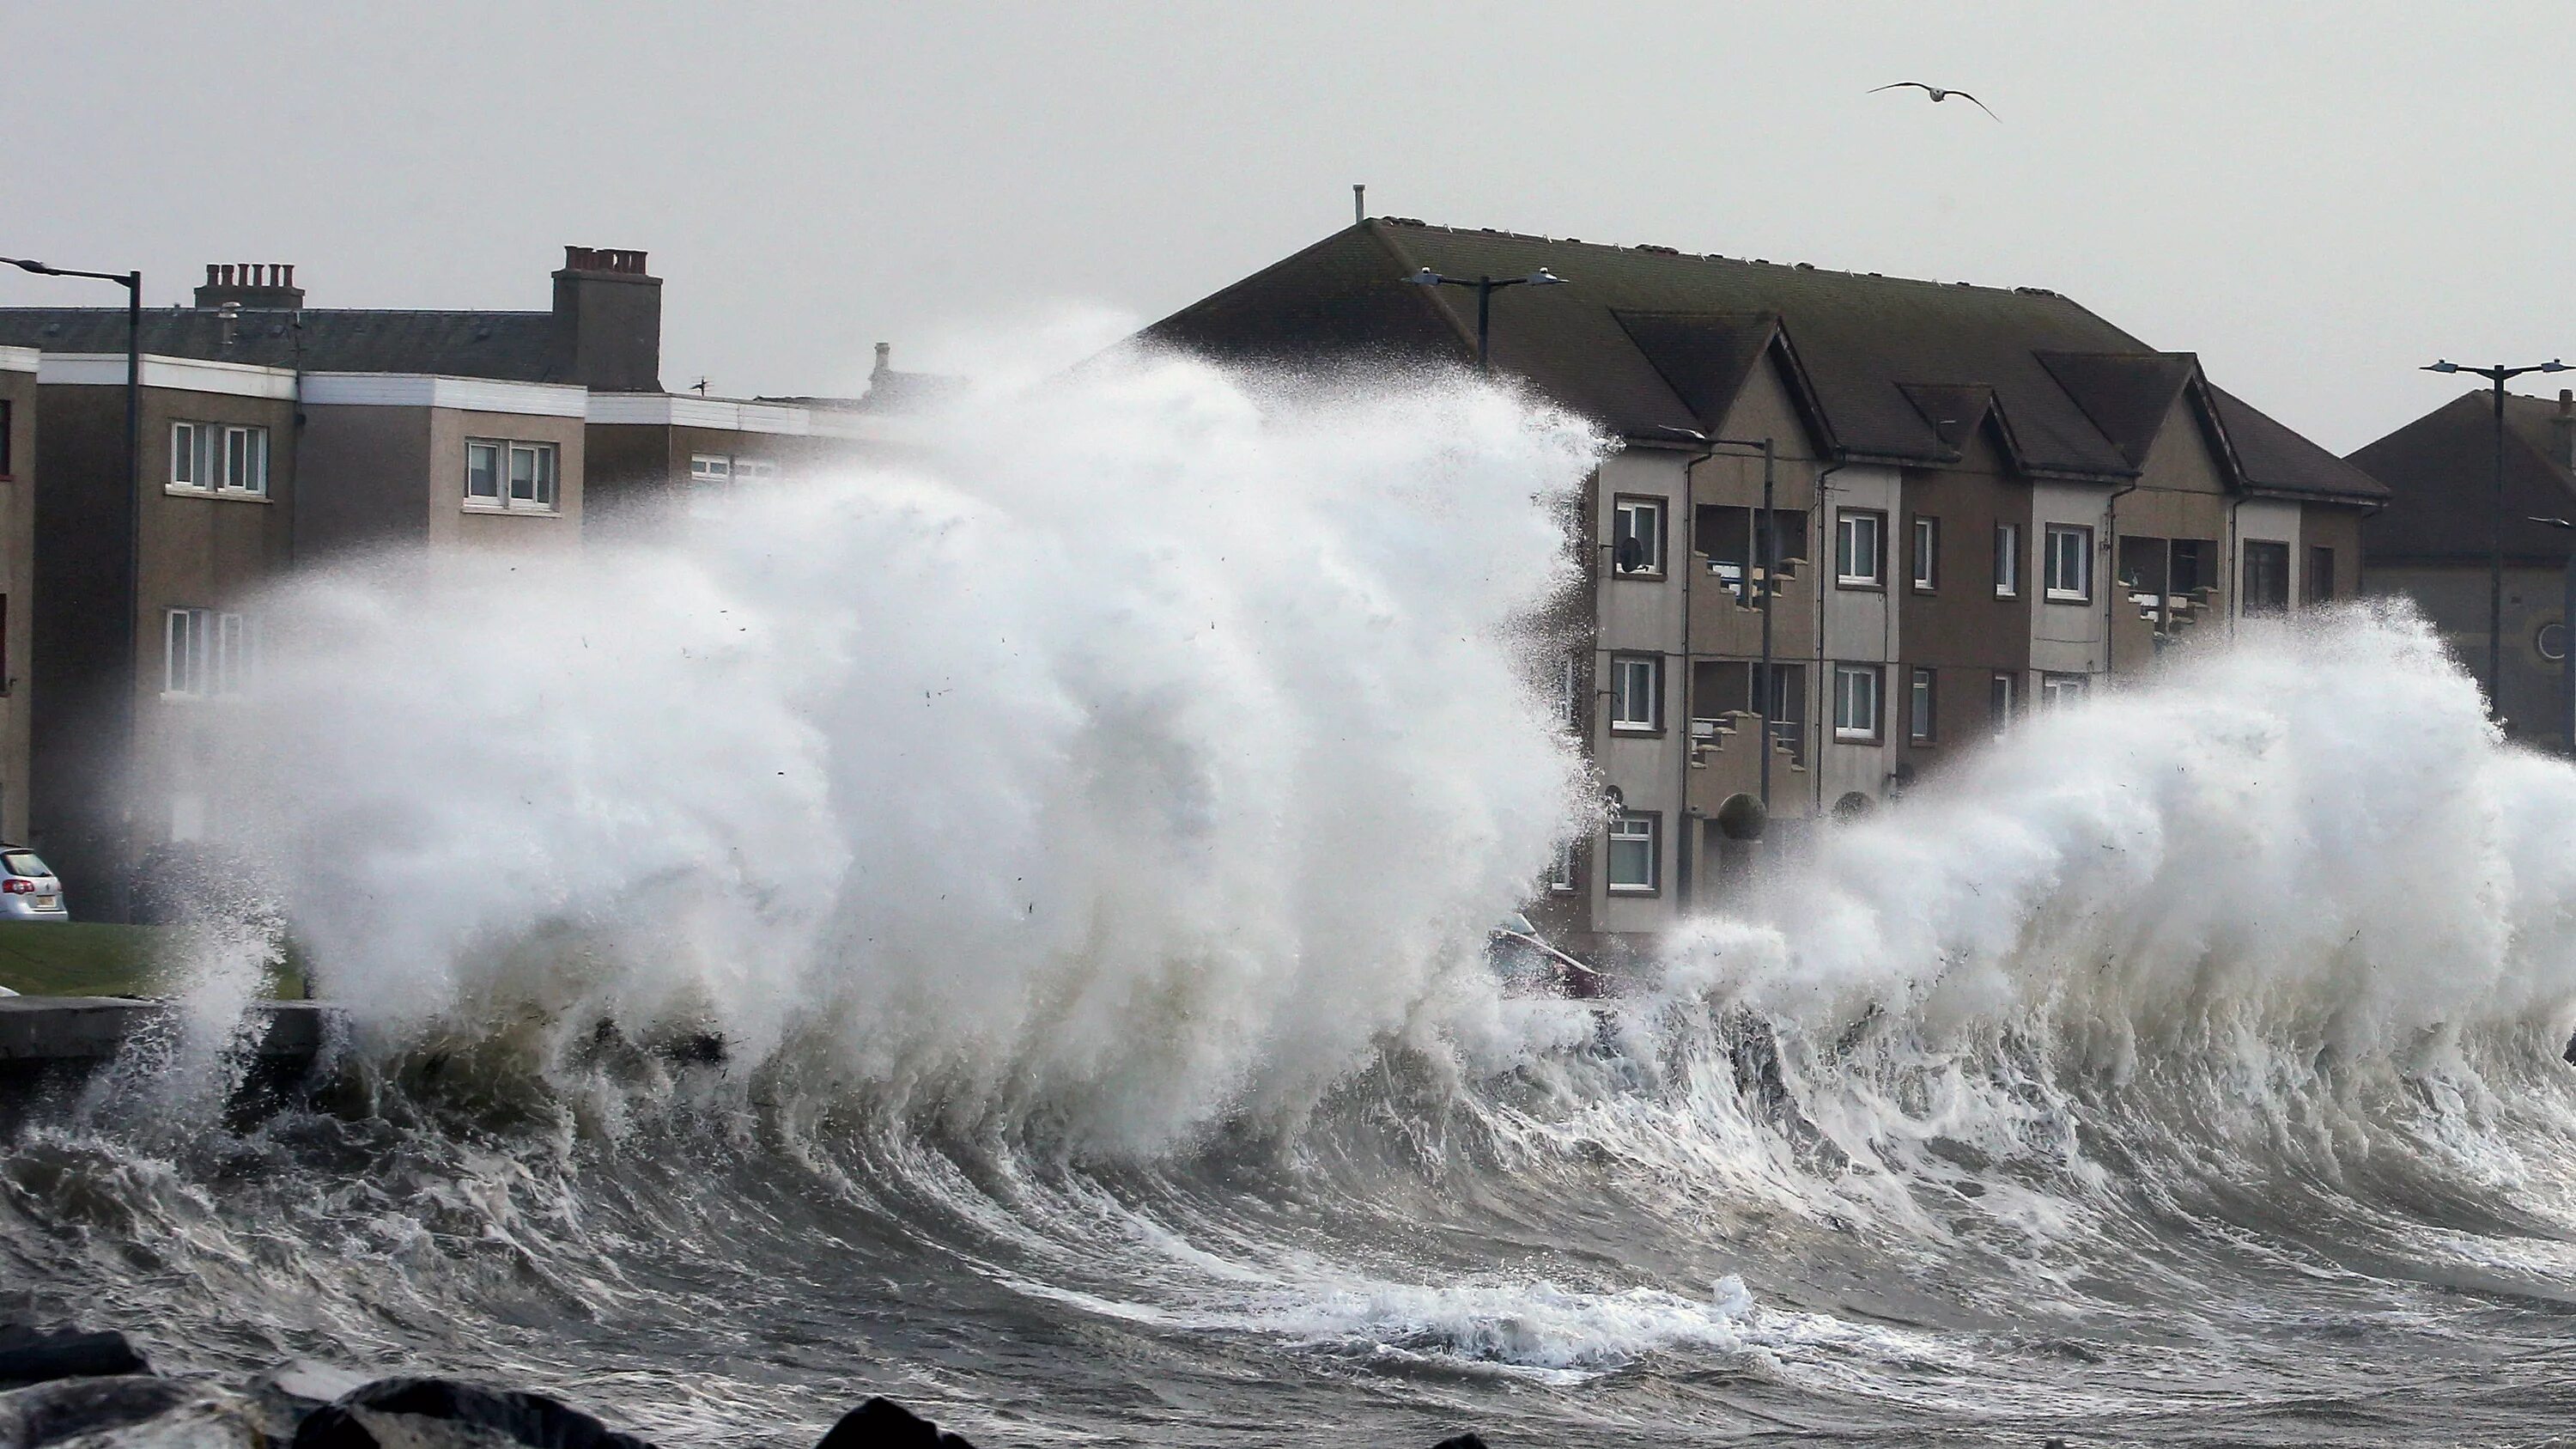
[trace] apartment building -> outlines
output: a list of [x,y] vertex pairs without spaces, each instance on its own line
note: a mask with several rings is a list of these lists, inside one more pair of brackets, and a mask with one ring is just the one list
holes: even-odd
[[152,859],[206,835],[223,773],[202,721],[256,683],[263,589],[304,562],[371,547],[565,549],[579,541],[586,389],[390,373],[331,373],[147,354],[142,360],[139,490],[124,475],[125,356],[43,353],[35,391],[44,426],[35,452],[30,833],[77,893],[86,918],[130,917],[136,879]]
[[[2576,393],[2561,391],[2555,400],[2510,393],[2504,397],[2501,519],[2496,488],[2498,445],[2493,395],[2483,388],[2455,399],[2352,453],[2349,460],[2387,484],[2389,505],[2363,524],[2362,543],[2371,591],[2411,597],[2464,666],[2486,681],[2492,647],[2500,667],[2490,685],[2497,719],[2510,738],[2555,748],[2570,749],[2566,711],[2569,630],[2567,572],[2576,533],[2541,520],[2576,519]],[[2492,592],[2498,546],[2502,554],[2501,594]]]
[[1667,928],[1749,861],[1742,824],[1764,817],[1769,850],[1889,796],[2028,711],[2075,699],[2187,640],[2226,634],[2242,619],[2350,593],[2362,514],[2385,497],[2378,483],[2209,382],[2191,353],[2159,352],[2053,292],[1950,284],[1371,218],[1155,323],[1139,339],[1253,367],[1473,365],[1478,330],[1473,289],[1413,284],[1424,273],[1467,281],[1551,274],[1565,284],[1511,288],[1492,297],[1491,362],[1623,442],[1588,484],[1578,535],[1591,584],[1558,621],[1571,644],[1558,681],[1610,794],[1602,830],[1564,850],[1536,913],[1578,948],[1613,952]]
[[564,551],[641,496],[686,497],[876,446],[892,403],[940,380],[890,372],[883,348],[869,397],[773,403],[661,391],[661,286],[640,250],[567,247],[545,311],[315,309],[285,264],[211,265],[188,305],[143,313],[141,487],[123,472],[126,315],[122,308],[0,308],[0,718],[0,830],[46,849],[87,918],[127,919],[155,862],[207,833],[221,769],[194,723],[251,685],[257,671],[261,590],[293,569],[349,553],[379,549]]

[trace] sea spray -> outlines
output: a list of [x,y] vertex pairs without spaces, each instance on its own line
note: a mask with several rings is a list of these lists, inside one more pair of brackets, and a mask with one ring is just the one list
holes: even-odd
[[[1424,1442],[1469,1424],[1498,1442],[1617,1443],[1814,1424],[1855,1443],[2506,1441],[2555,1390],[2576,1266],[2576,1078],[2560,1060],[2576,966],[2576,772],[2503,743],[2433,634],[2401,609],[2217,625],[2083,706],[2022,721],[1690,927],[1632,995],[1600,1005],[1503,1000],[1473,961],[1489,912],[1524,888],[1591,796],[1519,642],[1567,578],[1562,503],[1596,445],[1567,419],[1455,379],[1300,394],[1156,362],[981,402],[922,451],[857,474],[735,494],[687,528],[556,562],[372,559],[275,599],[275,685],[226,746],[324,988],[352,1004],[379,1091],[231,1133],[40,1125],[0,1165],[0,1259],[34,1300],[149,1325],[156,1361],[257,1368],[290,1351],[567,1387],[634,1386],[626,1417],[678,1443],[810,1439],[863,1379],[998,1443],[1084,1435],[1197,1443]],[[729,1060],[676,1067],[648,1047],[712,1028]]]
[[720,1032],[735,1058],[975,1113],[1036,1113],[1102,1142],[1154,1145],[1236,1114],[1314,1101],[1477,959],[1483,926],[1515,905],[1585,806],[1579,755],[1537,689],[1530,631],[1575,577],[1561,518],[1602,445],[1576,420],[1469,379],[1336,391],[1257,386],[1185,360],[1101,361],[1071,378],[971,396],[909,426],[927,444],[833,474],[738,490],[658,536],[572,553],[364,559],[302,579],[266,601],[271,642],[257,698],[230,722],[238,846],[270,855],[322,988],[378,1031],[537,1029],[565,1047],[606,1018],[629,1031]]

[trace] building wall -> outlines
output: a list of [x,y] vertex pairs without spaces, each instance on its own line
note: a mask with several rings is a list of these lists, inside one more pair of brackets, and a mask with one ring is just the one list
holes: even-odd
[[[2035,704],[2043,702],[2046,675],[2096,675],[2106,668],[2105,625],[2115,583],[2110,565],[2108,517],[2111,489],[2105,485],[2040,482],[2033,486],[2033,516],[2029,531],[2029,588],[2032,600],[2031,667],[2028,698]],[[2051,600],[2046,584],[2045,548],[2050,524],[2084,528],[2092,534],[2090,594],[2080,600]]]
[[0,348],[0,404],[8,410],[7,440],[0,447],[0,835],[15,843],[28,840],[32,720],[31,652],[33,632],[34,504],[40,419],[36,355],[30,350]]
[[[1715,901],[1767,850],[1796,835],[1815,810],[1813,675],[1816,653],[1818,529],[1814,504],[1820,462],[1774,358],[1754,370],[1718,430],[1718,436],[1747,442],[1728,444],[1693,468],[1693,543],[1716,543],[1737,567],[1751,570],[1763,556],[1755,540],[1764,496],[1761,438],[1773,441],[1771,504],[1782,541],[1776,557],[1780,577],[1769,601],[1772,666],[1782,680],[1797,680],[1794,716],[1774,723],[1783,741],[1765,750],[1761,734],[1760,688],[1764,611],[1758,589],[1736,590],[1710,566],[1715,555],[1695,546],[1692,559],[1690,648],[1695,681],[1703,676],[1716,687],[1701,698],[1695,682],[1690,717],[1709,722],[1708,734],[1691,741],[1688,800],[1693,860],[1692,900],[1696,905]],[[1763,800],[1765,755],[1769,776],[1766,839],[1758,846],[1728,841],[1714,819],[1735,795]],[[1698,510],[1710,510],[1713,538],[1702,540]]]
[[431,410],[423,407],[311,405],[297,446],[299,482],[294,509],[298,552],[305,563],[321,562],[336,554],[399,543],[417,544],[426,537],[429,525]]
[[[1901,755],[1891,686],[1902,647],[1897,599],[1903,553],[1893,536],[1903,512],[1902,472],[1892,467],[1852,466],[1833,473],[1823,488],[1816,574],[1820,616],[1819,656],[1808,680],[1810,720],[1815,721],[1818,767],[1812,778],[1812,805],[1819,815],[1830,811],[1852,795],[1874,803],[1885,794]],[[1846,513],[1874,513],[1886,520],[1882,587],[1855,587],[1838,578],[1837,529]],[[1876,741],[1847,741],[1839,738],[1835,720],[1835,665],[1853,664],[1879,668],[1881,677]]]
[[[428,545],[435,550],[463,547],[542,550],[579,547],[583,508],[587,426],[581,418],[502,414],[440,408],[431,411],[428,471]],[[466,504],[466,444],[470,438],[555,444],[558,451],[558,508],[545,514]]]
[[[1990,738],[1998,725],[1992,713],[1993,682],[1998,674],[2011,678],[2016,702],[2030,667],[2033,600],[2030,578],[2032,489],[2010,473],[1990,423],[1968,442],[1957,465],[1941,470],[1905,470],[1898,584],[1903,669],[1895,673],[1895,710],[1902,722],[1900,758],[1919,777]],[[1933,734],[1927,741],[1910,734],[1912,677],[1915,669],[1933,670]],[[1936,555],[1931,589],[1917,588],[1912,567],[1915,521],[1935,519]],[[2015,526],[2019,559],[2012,595],[1998,595],[1997,528]]]
[[[2497,712],[2506,731],[2514,737],[2558,748],[2567,747],[2563,716],[2564,663],[2542,654],[2543,630],[2566,623],[2564,569],[2509,565],[2503,576],[2500,685],[2496,691]],[[2372,568],[2367,585],[2373,595],[2411,597],[2463,670],[2484,683],[2490,662],[2490,571],[2484,564],[2383,565]]]
[[[1612,893],[1602,862],[1607,837],[1591,842],[1589,882],[1594,933],[1643,936],[1670,926],[1679,894],[1680,840],[1685,824],[1682,795],[1686,730],[1679,716],[1685,702],[1676,686],[1683,678],[1681,641],[1688,543],[1671,525],[1688,511],[1687,452],[1632,447],[1605,459],[1599,470],[1592,532],[1606,546],[1596,549],[1598,632],[1593,656],[1595,757],[1605,785],[1619,793],[1629,812],[1653,812],[1657,821],[1657,888],[1650,894]],[[1611,566],[1607,541],[1613,538],[1616,506],[1622,497],[1653,499],[1664,507],[1665,545],[1658,572],[1650,576],[1620,576]],[[1646,732],[1612,731],[1609,688],[1613,663],[1621,655],[1646,655],[1662,661],[1661,726]]]

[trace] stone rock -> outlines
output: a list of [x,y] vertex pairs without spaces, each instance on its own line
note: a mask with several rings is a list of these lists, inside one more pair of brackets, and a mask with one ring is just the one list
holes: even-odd
[[23,1324],[0,1324],[0,1383],[18,1385],[66,1378],[147,1375],[151,1372],[148,1362],[119,1332],[85,1332],[70,1326],[42,1329]]
[[654,1449],[647,1441],[611,1430],[597,1419],[546,1396],[443,1379],[406,1377],[380,1380],[348,1392],[302,1419],[292,1441],[293,1449],[500,1449],[504,1446],[529,1446],[533,1449]]
[[882,1397],[872,1397],[842,1417],[817,1445],[815,1449],[973,1449],[968,1442],[956,1434],[939,1430],[935,1424]]
[[303,1420],[328,1404],[364,1386],[369,1381],[359,1374],[300,1358],[284,1363],[253,1378],[245,1389],[245,1397],[269,1439],[278,1444],[290,1443]]
[[122,1433],[183,1408],[211,1401],[207,1391],[190,1385],[147,1375],[64,1378],[0,1394],[0,1449],[39,1449],[44,1446],[123,1443]]
[[1487,1449],[1486,1445],[1479,1435],[1469,1432],[1448,1438],[1435,1445],[1433,1449]]

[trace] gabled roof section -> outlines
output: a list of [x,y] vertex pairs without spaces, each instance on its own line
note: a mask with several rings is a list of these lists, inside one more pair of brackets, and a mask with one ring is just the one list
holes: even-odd
[[1721,430],[1748,382],[1766,359],[1775,363],[1800,418],[1818,445],[1829,449],[1832,441],[1797,353],[1775,313],[1696,313],[1612,309],[1612,314],[1635,347],[1689,411],[1704,434]]
[[1997,409],[1994,389],[1980,384],[1937,384],[1899,383],[1898,387],[1953,459],[1957,457],[1989,413]]
[[1777,313],[1695,313],[1612,309],[1611,313],[1636,347],[1706,431],[1720,426],[1735,397],[1781,330]]
[[[2375,562],[2487,561],[2494,499],[2495,441],[2491,394],[2482,389],[2464,394],[2356,451],[2348,461],[2386,486],[2389,506],[2363,524],[2365,552]],[[2509,559],[2555,563],[2568,557],[2570,536],[2567,532],[2529,521],[2534,517],[2567,517],[2576,509],[2576,482],[2553,435],[2558,410],[2547,400],[2508,393],[2504,462],[2505,510],[2503,545]]]
[[1226,361],[1302,368],[1370,362],[1472,364],[1474,359],[1472,303],[1465,330],[1429,289],[1406,281],[1413,269],[1385,243],[1383,224],[1375,222],[1342,230],[1146,328],[1138,339]]
[[2376,505],[2390,496],[2383,482],[2217,386],[2206,385],[2210,402],[2236,473],[2235,482],[2243,491],[2321,501]]
[[[146,310],[141,319],[141,348],[146,353],[318,371],[419,373],[530,382],[573,382],[567,360],[560,355],[552,312],[428,311],[321,309],[292,312],[245,309],[230,320],[211,309]],[[0,343],[66,353],[124,353],[127,315],[122,309],[0,309]]]
[[[2074,302],[2050,292],[1938,283],[1683,253],[1376,219],[1357,224],[1154,325],[1143,337],[1226,358],[1277,359],[1310,368],[1339,357],[1473,362],[1476,304],[1473,288],[1411,286],[1405,279],[1424,268],[1456,280],[1523,278],[1545,267],[1566,285],[1496,289],[1490,300],[1493,364],[1623,437],[1646,438],[1714,426],[1767,346],[1786,359],[1799,402],[1833,457],[1922,467],[1951,464],[1975,425],[1958,417],[1982,398],[2026,475],[2112,483],[2135,479],[2176,397],[2200,375],[2191,354],[2157,352]],[[2239,400],[2203,407],[2213,432],[2233,432],[2218,411],[2240,414],[2250,486],[2323,498],[2376,498],[2368,480]]]
[[2043,352],[2035,355],[2040,363],[2133,469],[2142,467],[2178,396],[2199,370],[2194,354],[2126,351],[2102,353]]

